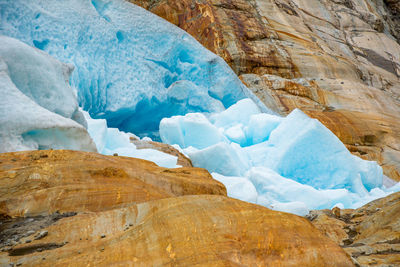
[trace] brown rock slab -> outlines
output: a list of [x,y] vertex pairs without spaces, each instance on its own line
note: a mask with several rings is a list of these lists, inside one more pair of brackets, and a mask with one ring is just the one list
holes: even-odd
[[339,216],[335,215],[330,210],[314,211],[308,216],[316,227],[327,236],[344,248],[347,253],[356,260],[357,263],[362,266],[400,266],[400,192],[377,200],[373,201],[358,209],[354,210],[349,209],[341,210]]
[[176,149],[170,145],[162,143],[152,141],[136,140],[131,140],[131,142],[135,145],[137,149],[153,149],[172,155],[177,157],[177,165],[179,165],[183,167],[193,167],[191,160]]
[[0,154],[0,213],[3,217],[30,216],[50,214],[57,211],[61,212],[102,211],[125,206],[132,203],[139,203],[151,200],[184,195],[209,194],[215,194],[226,195],[226,189],[222,184],[212,178],[207,170],[199,168],[185,168],[169,169],[160,167],[153,163],[145,160],[124,157],[106,156],[95,153],[61,150],[52,150],[50,151],[37,151],[6,153]]
[[309,222],[304,218],[290,214],[273,211],[260,206],[216,195],[198,195],[161,199],[101,212],[88,212],[64,218],[45,228],[48,234],[42,239],[16,245],[11,250],[0,253],[0,264],[18,263],[31,266],[188,266],[354,266],[342,249],[322,234]]

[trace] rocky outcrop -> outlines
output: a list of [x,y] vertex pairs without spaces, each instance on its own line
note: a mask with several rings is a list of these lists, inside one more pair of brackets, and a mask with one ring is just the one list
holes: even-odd
[[159,167],[155,164],[145,160],[115,156],[106,156],[98,154],[74,151],[53,150],[51,151],[39,151],[8,153],[0,153],[0,214],[7,217],[44,215],[53,213],[57,211],[62,212],[102,211],[125,206],[128,204],[145,202],[151,200],[184,195],[209,194],[215,194],[226,195],[226,189],[222,184],[212,178],[206,170],[198,168],[186,168],[170,169]]
[[319,119],[343,141],[353,153],[364,158],[378,161],[384,169],[384,173],[394,179],[400,180],[400,129],[398,125],[400,117],[400,46],[396,39],[398,35],[398,1],[382,0],[369,1],[339,0],[258,0],[244,1],[216,0],[194,1],[156,0],[150,1],[130,0],[177,25],[192,35],[206,47],[224,58],[247,86],[270,108],[279,114],[286,115],[295,108],[300,108],[310,116]]
[[[9,250],[0,254],[2,264],[11,262],[39,266],[108,266],[113,264],[117,266],[163,266],[167,265],[184,266],[233,266],[237,265],[258,266],[352,266],[351,261],[339,247],[325,237],[303,218],[288,214],[272,211],[262,207],[220,196],[188,196],[158,200],[103,212],[79,214],[61,219],[54,224],[23,238]],[[34,239],[43,231],[49,233],[42,238]]]
[[113,156],[104,156],[93,153],[66,151],[35,151],[0,154],[0,195],[1,201],[0,248],[0,265],[59,266],[170,266],[334,266],[353,266],[352,262],[342,249],[322,234],[306,219],[295,215],[273,211],[266,208],[225,197],[225,187],[213,180],[205,170],[194,168],[166,169],[146,161]]
[[396,193],[387,197],[373,201],[358,209],[354,210],[347,209],[343,210],[336,208],[332,210],[313,211],[307,216],[316,227],[338,244],[343,247],[346,252],[361,266],[396,266],[400,265],[400,193]]
[[134,139],[136,138],[131,138],[131,142],[135,145],[137,149],[154,149],[170,155],[178,157],[177,158],[177,165],[179,165],[183,167],[192,167],[192,163],[191,160],[175,148],[173,146],[166,144],[158,142],[142,140]]
[[396,37],[398,42],[400,43],[400,2],[397,0],[384,0],[384,2],[389,10],[389,16],[384,17],[384,18],[391,26],[393,36],[395,36]]

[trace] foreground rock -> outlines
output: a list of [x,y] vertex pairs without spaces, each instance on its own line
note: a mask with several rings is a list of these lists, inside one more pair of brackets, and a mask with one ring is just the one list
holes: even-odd
[[58,211],[63,212],[101,211],[156,199],[185,195],[206,194],[217,194],[226,195],[226,189],[222,184],[212,178],[206,170],[198,168],[188,168],[170,169],[159,167],[151,162],[133,158],[106,156],[95,153],[90,153],[74,151],[55,150],[51,151],[39,151],[8,153],[0,154],[0,215],[13,217],[18,216],[48,214]]
[[147,161],[72,151],[35,151],[0,154],[0,206],[2,214],[0,228],[0,265],[59,266],[195,266],[353,266],[352,262],[342,249],[322,234],[306,219],[290,214],[273,211],[263,207],[228,198],[224,186],[211,179],[207,171],[196,168],[164,169]]
[[[26,264],[33,266],[108,266],[112,264],[119,266],[133,265],[138,266],[162,266],[166,265],[183,266],[230,266],[234,265],[261,266],[352,266],[351,261],[340,248],[321,234],[307,220],[294,215],[272,211],[263,207],[220,196],[188,196],[158,200],[103,212],[81,214],[63,219],[45,229],[49,234],[39,240],[33,240],[34,235],[23,238],[20,243],[7,252],[0,254],[2,264],[12,262]],[[28,239],[34,241],[26,243]]]
[[339,245],[362,266],[400,266],[400,193],[396,193],[387,197],[376,200],[356,210],[342,210],[336,209],[332,210],[314,211],[308,216],[312,221],[313,224]]
[[399,4],[396,0],[359,1],[351,0],[253,0],[249,1],[211,0],[199,1],[185,0],[181,1],[167,0],[146,1],[142,0],[130,0],[177,25],[192,35],[205,46],[225,59],[248,87],[270,108],[282,115],[288,114],[295,108],[300,108],[310,116],[319,119],[347,145],[353,153],[366,159],[378,161],[383,167],[385,174],[396,180],[400,180],[400,147],[397,140],[400,136],[400,83]]

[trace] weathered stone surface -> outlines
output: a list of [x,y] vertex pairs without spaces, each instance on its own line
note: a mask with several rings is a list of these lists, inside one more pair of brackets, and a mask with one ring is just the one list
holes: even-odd
[[228,198],[224,187],[216,181],[203,169],[195,168],[165,169],[147,161],[114,156],[105,156],[93,153],[62,151],[34,151],[0,154],[0,266],[49,266],[233,266],[353,266],[352,261],[341,248],[321,233],[307,219],[294,215],[270,210],[264,207]]
[[183,167],[193,167],[192,164],[191,160],[176,149],[170,145],[158,142],[149,141],[141,140],[131,140],[131,142],[135,145],[137,149],[153,149],[172,155],[177,157],[177,164]]
[[400,2],[397,0],[384,0],[384,2],[387,6],[389,10],[390,15],[385,18],[385,21],[392,27],[389,27],[393,30],[391,31],[392,35],[396,37],[399,43],[400,43]]
[[354,210],[347,209],[345,210],[337,210],[335,214],[331,210],[314,211],[308,216],[316,227],[338,244],[342,246],[346,252],[358,262],[361,266],[396,266],[400,265],[400,193],[396,193],[387,197],[373,201],[358,209]]
[[[265,0],[205,0],[201,1],[189,0],[155,0],[151,1],[137,0],[129,0],[165,18],[188,32],[209,49],[223,57],[249,88],[269,107],[278,113],[284,115],[296,108],[302,108],[308,115],[319,119],[335,133],[356,154],[368,159],[376,160],[383,166],[385,174],[396,180],[400,180],[400,87],[400,46],[396,38],[399,38],[399,2],[395,0]],[[365,146],[363,140],[368,140]]]
[[0,154],[0,214],[11,217],[20,216],[47,214],[58,211],[63,212],[101,211],[124,206],[128,204],[145,202],[150,200],[185,195],[208,194],[217,194],[226,195],[226,189],[222,184],[212,178],[207,170],[199,168],[186,168],[170,169],[159,167],[150,161],[124,157],[106,156],[94,153],[60,150],[53,150],[49,151],[38,151],[7,153]]
[[89,212],[61,219],[54,224],[46,227],[47,235],[39,240],[34,240],[35,233],[20,240],[20,244],[13,246],[9,251],[0,253],[0,264],[4,265],[10,262],[33,266],[192,266],[353,266],[350,259],[343,250],[322,234],[305,219],[291,214],[272,211],[266,208],[221,196],[201,195],[197,196],[187,196],[157,200],[102,212]]

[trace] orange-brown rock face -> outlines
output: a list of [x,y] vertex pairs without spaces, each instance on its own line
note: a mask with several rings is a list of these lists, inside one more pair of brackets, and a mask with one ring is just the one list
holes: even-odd
[[272,28],[267,26],[267,21],[258,12],[254,1],[239,0],[235,1],[227,0],[210,0],[202,1],[186,0],[182,1],[170,0],[158,0],[154,1],[134,0],[130,1],[141,6],[166,19],[172,23],[180,27],[192,35],[206,47],[215,53],[223,57],[238,74],[247,73],[257,73],[261,74],[265,73],[282,74],[286,77],[295,77],[299,75],[297,70],[288,57],[282,58],[283,55],[280,50],[285,50],[284,46],[280,44],[267,41],[277,39],[278,35]]
[[396,193],[387,197],[376,200],[356,210],[337,210],[334,214],[331,210],[314,211],[309,216],[315,226],[339,245],[362,266],[400,266],[400,193]]
[[192,167],[192,163],[190,159],[181,153],[176,149],[170,145],[162,143],[150,141],[138,140],[131,140],[131,142],[135,145],[137,149],[153,149],[172,155],[177,157],[177,164],[183,167]]
[[307,219],[294,215],[270,210],[264,207],[225,197],[225,188],[219,183],[211,179],[205,170],[194,168],[165,169],[143,160],[116,157],[73,151],[34,151],[0,154],[0,196],[1,200],[0,233],[0,266],[16,265],[29,266],[353,266],[352,261],[339,246],[321,233]]
[[[2,264],[12,262],[26,264],[33,266],[157,266],[304,266],[352,266],[352,262],[339,247],[325,237],[305,219],[294,215],[269,210],[263,207],[220,196],[204,196],[188,196],[158,200],[103,212],[79,214],[75,216],[64,218],[46,228],[20,240],[21,244],[16,245],[9,251],[0,254]],[[34,241],[34,237],[47,230],[47,236]],[[26,239],[33,242],[26,243]]]
[[226,190],[224,186],[212,178],[206,170],[198,168],[186,168],[170,169],[159,167],[151,162],[133,158],[106,156],[95,153],[89,153],[73,151],[53,150],[51,151],[39,151],[8,153],[0,153],[0,214],[13,217],[18,216],[46,214],[58,211],[62,212],[101,211],[124,206],[128,204],[145,202],[151,200],[184,195],[207,194],[217,194],[226,195]]
[[153,1],[129,0],[165,18],[190,33],[206,47],[223,57],[249,88],[270,108],[280,114],[286,115],[295,108],[301,108],[310,116],[319,119],[339,137],[356,154],[368,159],[376,160],[382,165],[385,174],[396,180],[400,180],[400,73],[400,44],[394,39],[398,37],[398,1],[310,0],[253,0],[249,1],[213,0],[198,1],[190,0],[157,0]]

